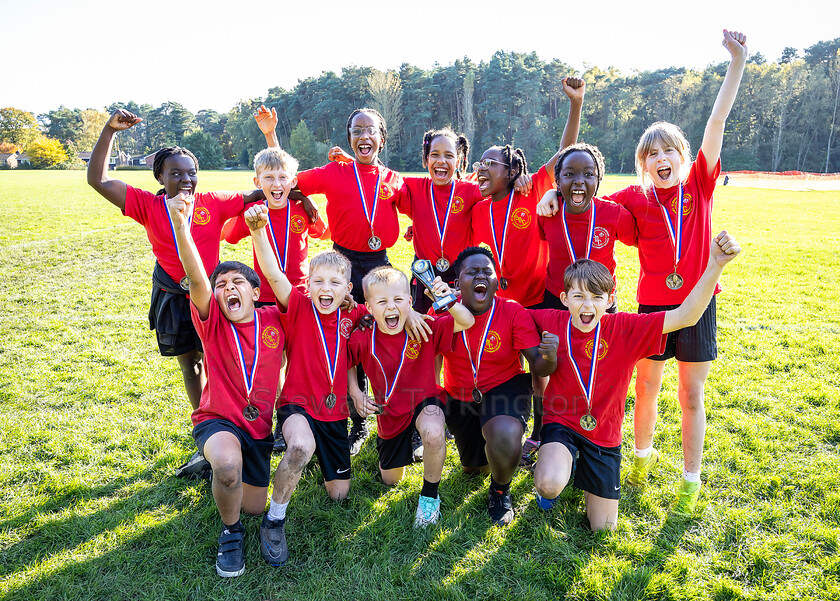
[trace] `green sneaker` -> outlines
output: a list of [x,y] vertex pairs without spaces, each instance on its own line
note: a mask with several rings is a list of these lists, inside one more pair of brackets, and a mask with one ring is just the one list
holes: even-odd
[[659,461],[659,452],[654,448],[646,458],[634,457],[634,462],[626,478],[626,483],[633,486],[642,487],[646,485],[648,477],[653,468]]
[[673,513],[679,516],[688,518],[693,517],[697,502],[700,494],[701,482],[689,482],[683,478],[678,491],[677,502],[673,509]]

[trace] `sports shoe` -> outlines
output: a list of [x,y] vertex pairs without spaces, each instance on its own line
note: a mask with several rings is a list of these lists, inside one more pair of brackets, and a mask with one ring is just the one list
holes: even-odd
[[217,555],[216,568],[217,574],[222,577],[237,577],[245,573],[244,547],[244,529],[232,532],[223,526],[222,531],[219,537],[219,546]]
[[488,513],[493,524],[497,526],[504,526],[508,525],[512,522],[514,515],[510,494],[509,492],[504,492],[491,488],[489,492]]
[[659,454],[656,449],[652,449],[649,455],[644,458],[634,457],[633,464],[626,478],[626,483],[638,487],[644,487],[652,469],[657,463],[659,459]]
[[353,423],[349,433],[349,441],[350,455],[353,456],[357,455],[360,451],[369,434],[366,419],[362,419],[357,423]]
[[271,451],[275,454],[279,454],[284,453],[287,447],[285,440],[281,431],[277,431],[274,444]]
[[411,441],[412,447],[412,454],[414,462],[423,462],[424,446],[421,437],[418,431],[415,429],[413,432]]
[[284,530],[285,519],[279,520],[273,520],[269,519],[267,514],[264,514],[260,527],[260,548],[262,556],[267,563],[273,566],[279,566],[284,564],[288,560],[289,552]]
[[536,491],[536,499],[538,507],[544,511],[548,511],[552,509],[555,505],[559,496],[552,499],[548,499],[543,497]]
[[521,459],[519,463],[520,467],[531,468],[535,464],[538,449],[540,445],[540,441],[536,441],[528,437],[523,445]]
[[440,507],[441,501],[439,497],[435,498],[428,497],[420,495],[415,517],[414,528],[424,528],[429,525],[436,524],[440,516]]
[[212,468],[210,464],[199,451],[195,451],[191,458],[185,463],[178,467],[175,471],[175,476],[190,479],[204,479],[210,481],[212,480]]
[[701,482],[689,482],[682,477],[678,492],[676,505],[673,509],[673,513],[679,516],[689,518],[693,516],[699,496],[701,487]]

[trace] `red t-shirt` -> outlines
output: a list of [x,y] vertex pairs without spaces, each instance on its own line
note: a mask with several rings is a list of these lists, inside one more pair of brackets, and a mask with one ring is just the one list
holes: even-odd
[[348,347],[350,365],[361,364],[370,381],[376,403],[385,405],[386,391],[386,382],[383,369],[387,375],[387,384],[395,387],[384,413],[377,416],[377,427],[379,438],[390,439],[404,431],[410,424],[414,410],[424,400],[438,395],[440,390],[436,382],[435,357],[439,354],[452,350],[454,321],[450,316],[442,316],[429,324],[433,331],[428,342],[408,340],[405,353],[405,359],[398,380],[394,384],[394,378],[398,370],[406,338],[403,332],[393,335],[386,334],[380,331],[376,331],[376,349],[381,368],[371,352],[373,328],[353,332]]
[[[637,301],[642,304],[653,305],[678,305],[682,303],[700,279],[708,263],[712,235],[711,222],[715,184],[720,171],[720,160],[715,166],[713,174],[709,177],[706,159],[701,150],[692,165],[684,187],[683,230],[682,255],[677,271],[684,279],[683,286],[677,290],[668,289],[665,278],[674,271],[674,251],[661,210],[651,189],[646,194],[638,184],[621,190],[606,198],[624,206],[636,220],[639,237],[638,242],[640,263],[641,267],[637,292]],[[669,188],[655,190],[660,202],[667,208],[672,222],[677,212],[679,185]],[[719,284],[715,289],[715,295],[721,291]]]
[[283,354],[285,335],[281,322],[279,309],[275,306],[258,307],[259,323],[259,360],[254,375],[251,402],[259,411],[259,417],[252,423],[244,418],[243,410],[249,404],[240,364],[238,352],[231,326],[236,328],[242,347],[246,369],[250,376],[255,352],[255,323],[232,324],[224,315],[215,297],[210,299],[208,318],[202,321],[195,306],[190,302],[193,323],[203,345],[207,384],[202,392],[199,406],[191,415],[194,426],[208,419],[224,419],[232,422],[256,439],[263,439],[271,433],[277,387],[283,363]]
[[[399,210],[411,217],[413,224],[413,247],[418,258],[430,260],[434,264],[441,256],[441,247],[439,231],[435,221],[430,194],[430,187],[434,188],[434,204],[441,230],[443,230],[451,187],[451,184],[444,186],[432,186],[430,177],[405,177],[405,192],[401,197]],[[449,221],[446,228],[443,249],[446,258],[452,265],[459,253],[466,248],[473,245],[472,226],[472,208],[482,197],[476,183],[453,179],[455,184]]]
[[[176,282],[184,277],[185,273],[175,245],[173,231],[165,201],[165,195],[157,195],[127,185],[124,214],[144,226],[154,254],[164,271]],[[227,220],[241,212],[244,204],[243,196],[237,192],[195,193],[195,204],[191,229],[192,235],[206,272],[209,276],[219,263],[219,244],[222,227]]]
[[[489,328],[478,372],[478,388],[483,393],[509,380],[516,375],[524,372],[520,362],[520,350],[539,346],[541,341],[529,312],[516,302],[496,296],[495,302],[496,310]],[[462,333],[454,335],[453,347],[451,351],[443,353],[444,386],[449,395],[462,401],[472,402],[472,392],[474,385],[472,370]],[[475,316],[475,323],[471,328],[465,331],[473,363],[477,363],[479,348],[486,324],[491,315],[492,308],[483,314]]]
[[507,197],[497,203],[488,198],[474,205],[472,226],[475,242],[488,244],[499,266],[498,277],[507,279],[508,285],[507,290],[498,289],[497,296],[514,300],[527,308],[543,301],[545,286],[545,272],[549,257],[548,244],[540,238],[537,223],[536,206],[545,192],[552,188],[552,181],[544,165],[532,178],[532,189],[529,195],[514,193],[505,243],[503,262],[498,255],[503,250],[495,246],[490,226],[490,211],[492,207],[496,238],[501,247],[508,205]]
[[[291,284],[305,293],[307,290],[309,237],[319,238],[326,232],[326,226],[320,218],[314,224],[310,224],[308,216],[301,203],[289,202],[281,209],[270,209],[268,214],[271,228],[265,227],[271,246],[277,256],[283,257],[285,250],[286,266],[285,273]],[[225,240],[234,245],[244,238],[250,236],[250,230],[241,213],[225,229]],[[260,279],[260,301],[276,303],[276,298],[270,285],[267,281],[254,252],[253,265]],[[287,219],[291,243],[286,251]],[[282,266],[283,261],[277,261]]]
[[[665,312],[645,314],[621,313],[602,315],[599,348],[592,401],[591,414],[597,421],[596,428],[589,433],[580,426],[580,418],[587,413],[586,397],[576,377],[567,353],[566,328],[571,316],[570,312],[548,309],[531,312],[538,329],[556,334],[560,337],[556,370],[550,376],[543,401],[543,423],[560,423],[571,428],[595,444],[606,447],[615,447],[621,444],[622,435],[621,430],[628,388],[635,365],[642,358],[664,352],[667,335],[662,334]],[[594,331],[585,333],[572,326],[571,333],[573,355],[581,372],[582,381],[587,385],[594,340]]]
[[348,417],[347,396],[347,342],[359,319],[368,312],[363,305],[358,305],[350,314],[340,311],[327,315],[319,315],[325,337],[326,346],[331,360],[335,361],[336,327],[340,323],[338,358],[332,391],[338,397],[333,408],[327,408],[325,400],[331,391],[327,359],[322,344],[315,314],[316,310],[310,298],[296,288],[292,288],[288,306],[285,312],[281,311],[283,323],[290,334],[285,345],[288,365],[285,383],[279,399],[279,405],[297,405],[303,407],[312,418],[322,421],[337,421]]
[[[331,162],[324,166],[298,173],[298,186],[304,195],[323,194],[327,197],[326,211],[333,241],[342,247],[359,252],[372,252],[368,244],[371,234],[370,224],[363,208],[354,172],[354,163]],[[382,166],[356,164],[365,197],[368,215],[372,215],[377,173],[381,173],[378,207],[373,218],[374,232],[381,240],[381,251],[395,245],[400,232],[396,204],[404,186],[400,174]]]
[[[592,245],[589,258],[606,266],[615,280],[616,263],[614,249],[616,240],[632,246],[637,244],[637,234],[635,221],[629,211],[616,203],[595,197],[591,200],[595,208],[595,225],[592,237]],[[538,217],[537,221],[541,239],[546,240],[549,247],[549,259],[545,281],[546,289],[558,297],[564,290],[564,274],[566,269],[573,261],[568,249],[561,214],[550,217]],[[570,239],[578,259],[586,258],[586,249],[588,244],[591,213],[591,209],[579,214],[565,213]]]

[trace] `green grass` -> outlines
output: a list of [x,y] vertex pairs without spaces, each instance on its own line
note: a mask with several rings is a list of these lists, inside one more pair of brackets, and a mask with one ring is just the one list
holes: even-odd
[[[147,320],[152,255],[143,230],[88,188],[81,172],[0,172],[0,247],[4,261],[6,310],[0,314],[0,596],[11,599],[495,599],[840,599],[840,347],[840,283],[840,204],[837,192],[792,192],[722,187],[716,193],[715,226],[735,232],[745,253],[725,271],[719,307],[720,356],[706,385],[708,425],[699,518],[684,521],[668,514],[681,467],[679,415],[674,365],[667,367],[655,442],[664,459],[644,493],[625,491],[616,532],[594,536],[587,528],[581,493],[570,488],[549,516],[536,509],[530,473],[518,472],[512,487],[518,516],[510,529],[492,529],[486,517],[486,479],[463,476],[451,445],[442,482],[443,514],[439,526],[422,533],[410,528],[422,475],[420,465],[409,467],[403,483],[389,489],[378,480],[372,441],[354,460],[350,499],[338,505],[328,500],[316,465],[307,470],[289,508],[290,565],[275,570],[261,561],[257,546],[257,518],[247,518],[247,574],[230,582],[217,578],[213,566],[219,520],[208,486],[172,477],[173,469],[191,454],[189,410],[175,360],[159,357]],[[619,249],[620,304],[633,311],[637,260],[632,250]],[[201,190],[248,188],[252,178],[246,173],[201,172]],[[158,189],[149,172],[122,172],[124,180],[153,191]],[[222,257],[250,261],[249,245],[222,245]],[[402,240],[391,259],[406,268],[412,251]],[[624,425],[625,461],[632,452],[632,421]],[[628,178],[610,177],[605,190],[627,186]]]

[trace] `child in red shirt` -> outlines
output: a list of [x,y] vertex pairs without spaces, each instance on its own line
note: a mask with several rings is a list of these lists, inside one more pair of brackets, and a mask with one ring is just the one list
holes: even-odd
[[[370,379],[375,402],[358,388],[354,373],[348,379],[349,392],[361,416],[377,414],[377,447],[382,481],[388,485],[396,484],[403,477],[404,467],[413,461],[412,435],[416,426],[423,444],[424,479],[414,522],[416,528],[436,523],[440,515],[440,500],[438,489],[446,453],[444,412],[436,377],[435,360],[438,354],[452,349],[453,335],[471,326],[475,318],[462,304],[456,303],[449,308],[449,315],[434,320],[431,325],[431,340],[425,343],[411,340],[405,326],[412,306],[407,276],[394,268],[380,267],[368,273],[363,280],[366,304],[376,322],[374,329],[354,331],[349,344],[350,365],[362,364]],[[440,298],[452,293],[448,285],[436,276],[433,292]]]
[[[190,311],[205,351],[208,381],[202,392],[200,404],[192,414],[193,434],[198,448],[213,469],[212,491],[223,524],[215,568],[221,577],[235,577],[244,573],[244,529],[239,518],[240,511],[258,515],[265,509],[270,473],[270,456],[273,443],[272,426],[276,385],[283,363],[284,329],[277,306],[255,308],[254,303],[260,296],[259,280],[252,268],[234,261],[221,263],[208,278],[190,229],[190,216],[194,215],[194,196],[181,193],[166,201],[184,271],[190,280]],[[264,556],[270,563],[274,560],[263,552]]]
[[[636,148],[636,168],[641,184],[624,189],[608,197],[628,209],[637,221],[640,269],[637,296],[640,313],[654,312],[679,306],[701,276],[711,237],[712,196],[720,168],[719,160],[726,119],[733,105],[747,58],[746,35],[725,30],[723,44],[732,57],[707,124],[700,151],[688,170],[691,148],[678,126],[663,122],[655,123],[644,132]],[[656,399],[661,388],[665,360],[677,358],[679,379],[678,394],[682,415],[682,431],[684,466],[675,513],[691,516],[700,492],[700,473],[705,432],[704,387],[712,362],[717,356],[715,301],[713,297],[703,317],[695,326],[671,334],[664,353],[641,360],[637,366],[634,420],[636,460],[626,481],[642,487],[659,456],[652,443],[657,414]]]
[[559,296],[569,311],[541,310],[533,312],[534,319],[544,338],[548,335],[559,350],[556,369],[550,376],[544,400],[543,438],[534,472],[538,505],[544,509],[551,509],[574,471],[574,485],[585,491],[586,510],[592,530],[612,529],[616,526],[620,493],[621,428],[627,391],[636,360],[664,349],[667,334],[697,322],[711,298],[724,265],[741,252],[737,241],[725,231],[715,237],[704,273],[682,304],[675,309],[648,314],[606,313],[614,300],[612,275],[602,264],[589,259],[580,259],[567,268],[564,278],[564,292]]
[[486,248],[470,247],[460,253],[455,264],[462,303],[475,317],[475,324],[455,339],[452,350],[443,354],[444,385],[448,396],[445,411],[447,427],[454,436],[464,471],[470,473],[489,470],[491,475],[488,509],[491,521],[496,525],[508,525],[514,516],[510,495],[510,482],[521,458],[522,438],[530,411],[531,379],[524,371],[520,362],[520,353],[526,358],[533,374],[546,376],[554,370],[556,357],[542,342],[527,311],[514,301],[495,297],[498,282],[493,255]]
[[[359,304],[363,303],[362,278],[373,268],[390,264],[386,250],[394,245],[399,235],[399,226],[396,203],[403,187],[402,176],[380,164],[379,155],[387,140],[387,125],[377,110],[363,107],[352,112],[347,123],[347,138],[356,159],[351,163],[331,162],[321,167],[304,171],[298,174],[298,185],[303,195],[324,194],[327,198],[326,209],[335,249],[350,261],[352,269],[351,278],[353,299]],[[269,147],[280,147],[275,131],[277,122],[276,109],[260,108],[255,117]],[[350,442],[353,454],[357,453],[368,434],[366,423],[352,409],[353,425]],[[360,388],[366,389],[366,382],[360,369]]]

